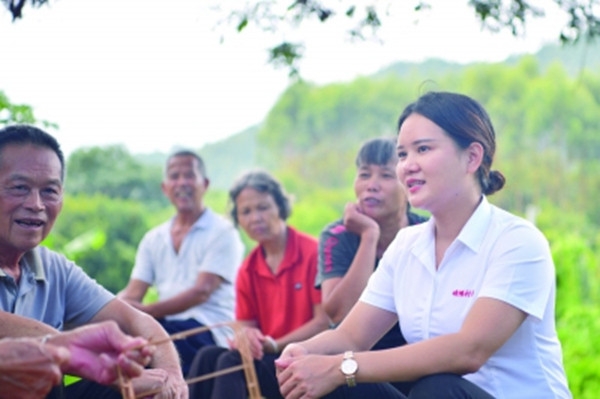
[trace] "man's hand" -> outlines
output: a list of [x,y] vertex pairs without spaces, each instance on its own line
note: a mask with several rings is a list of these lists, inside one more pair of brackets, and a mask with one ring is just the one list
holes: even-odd
[[379,236],[379,226],[376,221],[369,216],[364,214],[358,203],[348,203],[345,207],[343,219],[343,223],[347,230],[360,236],[368,231],[372,231]]
[[155,348],[148,344],[147,340],[141,337],[135,338],[124,334],[114,322],[104,322],[85,326],[77,329],[53,336],[48,342],[52,344],[63,346],[69,350],[70,354],[69,360],[63,363],[61,369],[65,373],[75,375],[104,384],[111,384],[118,378],[118,368],[124,377],[130,378],[140,375],[145,367],[150,361]]
[[[130,354],[129,358],[134,360],[138,365],[147,364],[154,370],[160,370],[152,373],[166,373],[168,377],[167,381],[163,386],[162,392],[154,398],[167,398],[188,399],[187,385],[182,374],[180,360],[175,345],[169,341],[169,336],[161,326],[152,316],[136,310],[119,299],[114,299],[97,313],[92,320],[96,322],[107,321],[116,322],[121,329],[132,335],[145,337],[152,342],[166,342],[152,347],[153,352],[147,352],[148,347],[141,347],[130,343],[125,347],[126,353]],[[140,348],[133,352],[135,356],[131,356],[132,348]],[[146,377],[147,370],[143,371]]]
[[143,398],[161,399],[188,399],[188,387],[184,380],[179,376],[175,375],[171,375],[166,371],[162,369],[145,369],[139,377],[132,379],[133,388],[137,396],[146,393],[150,393]]
[[34,399],[46,396],[53,386],[59,384],[62,378],[61,365],[69,360],[70,354],[67,349],[46,344],[42,344],[40,339],[26,338],[18,339],[5,339],[0,342],[0,398],[5,399]]

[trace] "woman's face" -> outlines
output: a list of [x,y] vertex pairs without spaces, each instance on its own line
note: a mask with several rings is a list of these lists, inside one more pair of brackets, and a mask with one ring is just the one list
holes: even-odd
[[460,201],[464,198],[465,191],[474,184],[472,154],[470,150],[461,150],[446,132],[433,122],[422,115],[414,113],[405,120],[400,129],[397,144],[399,160],[397,166],[398,178],[405,184],[411,205],[435,213]]
[[274,238],[281,234],[284,224],[279,215],[279,209],[272,195],[268,193],[260,192],[252,188],[246,187],[240,192],[236,199],[237,217],[239,225],[251,239],[260,243]]
[[387,218],[395,216],[402,209],[406,203],[406,194],[403,185],[399,180],[396,173],[396,159],[395,157],[385,165],[366,164],[359,167],[354,182],[354,188],[361,212],[377,221],[382,221]]

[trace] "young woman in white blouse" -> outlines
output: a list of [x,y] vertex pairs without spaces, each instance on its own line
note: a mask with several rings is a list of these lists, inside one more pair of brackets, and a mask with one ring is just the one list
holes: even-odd
[[[486,197],[501,189],[506,181],[500,172],[491,170],[495,149],[495,133],[487,113],[479,103],[465,95],[431,91],[407,107],[399,118],[397,146],[399,160],[396,173],[406,186],[410,205],[431,212],[429,222],[402,229],[385,253],[359,301],[338,327],[305,341],[288,345],[277,362],[280,389],[286,399],[327,397],[332,398],[405,398],[401,393],[385,388],[388,381],[413,381],[409,398],[511,398],[571,398],[562,362],[562,352],[555,328],[555,271],[547,240],[534,225],[489,203]],[[408,345],[380,351],[367,351],[398,319]]]

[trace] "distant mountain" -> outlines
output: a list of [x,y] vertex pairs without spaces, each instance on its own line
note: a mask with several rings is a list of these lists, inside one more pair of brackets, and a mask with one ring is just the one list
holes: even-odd
[[[244,172],[249,169],[257,167],[256,156],[256,135],[260,126],[252,126],[243,131],[216,142],[205,145],[199,149],[195,149],[205,162],[208,176],[210,179],[211,188],[219,190],[228,190],[235,179]],[[156,152],[143,154],[133,154],[136,159],[146,165],[160,165],[162,168],[169,153]]]
[[[220,190],[228,190],[235,179],[243,172],[258,166],[257,155],[257,134],[261,127],[257,125],[221,140],[204,146],[198,150],[205,160],[208,174],[211,180],[211,187]],[[600,43],[582,43],[572,45],[547,45],[535,54],[522,54],[509,57],[503,63],[509,65],[516,65],[524,56],[533,56],[537,59],[540,69],[544,70],[554,63],[559,62],[571,76],[576,76],[583,69],[588,69],[595,72],[600,70]],[[450,62],[439,59],[430,59],[420,63],[399,62],[390,65],[371,76],[375,79],[382,78],[391,75],[396,75],[404,78],[413,76],[418,77],[426,76],[433,79],[455,73],[459,73],[466,68],[471,67],[476,64],[462,64]],[[136,155],[137,158],[148,164],[164,164],[167,154],[153,153]]]
[[162,167],[164,164],[168,155],[167,153],[161,152],[157,152],[138,154],[134,155],[137,160],[146,165],[159,165]]
[[[536,54],[521,54],[510,56],[503,62],[508,65],[516,65],[525,56],[532,55],[537,59],[541,70],[545,70],[553,63],[558,62],[562,64],[565,69],[571,76],[575,76],[584,69],[592,71],[596,71],[600,69],[600,42],[580,42],[572,45],[549,44],[543,47]],[[405,77],[410,76],[421,76],[436,77],[445,75],[449,73],[458,72],[474,64],[463,64],[437,59],[429,59],[421,63],[401,62],[394,63],[380,70],[373,77],[378,78],[390,74],[394,74]]]
[[[585,69],[596,72],[600,69],[600,41],[588,43],[582,42],[570,45],[549,44],[543,47],[534,55],[538,62],[541,69],[544,70],[554,63],[559,62],[571,76],[575,76]],[[505,63],[509,65],[516,65],[524,55],[515,55],[508,58]]]
[[376,79],[390,74],[394,74],[400,76],[409,76],[413,75],[418,76],[426,76],[435,77],[445,75],[454,72],[458,72],[464,69],[466,65],[457,63],[450,62],[439,59],[429,59],[421,63],[405,62],[400,62],[394,63],[389,66],[382,69],[373,75]]
[[228,190],[234,180],[244,172],[257,166],[256,157],[256,136],[260,126],[252,126],[243,131],[233,135],[223,140],[203,146],[199,151],[206,164],[207,173],[211,181],[211,187],[221,190]]

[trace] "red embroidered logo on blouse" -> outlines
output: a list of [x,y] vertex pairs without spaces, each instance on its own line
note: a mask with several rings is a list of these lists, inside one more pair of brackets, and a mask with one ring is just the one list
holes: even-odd
[[473,290],[469,290],[457,289],[452,292],[453,297],[454,296],[459,297],[473,297],[475,293],[475,291]]

